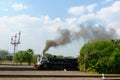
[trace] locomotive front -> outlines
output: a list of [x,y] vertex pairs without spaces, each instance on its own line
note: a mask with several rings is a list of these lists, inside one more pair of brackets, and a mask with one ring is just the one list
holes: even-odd
[[46,56],[42,56],[38,55],[36,61],[36,63],[34,65],[34,69],[41,69],[43,64],[43,63],[48,62],[49,62],[47,57]]

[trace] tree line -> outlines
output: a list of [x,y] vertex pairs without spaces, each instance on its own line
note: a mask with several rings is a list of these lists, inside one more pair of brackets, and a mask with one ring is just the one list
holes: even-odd
[[[1,65],[3,61],[11,61],[12,63],[13,60],[14,59],[14,63],[17,64],[23,65],[21,64],[26,63],[29,65],[31,65],[31,64],[36,62],[37,56],[40,54],[35,54],[33,50],[32,49],[28,49],[26,50],[21,50],[15,53],[14,58],[13,57],[12,53],[11,55],[7,50],[0,50],[0,63]],[[60,55],[53,55],[50,53],[45,53],[44,56],[50,57],[54,57],[53,56],[57,58],[75,58],[71,56],[64,57],[66,56]]]
[[11,61],[12,62],[13,61],[13,57],[14,57],[14,61],[15,63],[19,63],[22,64],[24,62],[28,63],[28,65],[32,65],[30,64],[33,63],[36,56],[35,54],[34,56],[34,51],[31,49],[25,50],[21,50],[17,52],[16,52],[14,56],[11,54],[6,50],[1,50],[0,48],[0,64],[2,64],[2,60],[3,61],[7,60],[5,61]]

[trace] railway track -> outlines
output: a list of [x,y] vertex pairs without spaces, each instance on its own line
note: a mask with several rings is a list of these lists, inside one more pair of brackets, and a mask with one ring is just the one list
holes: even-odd
[[53,78],[60,78],[58,79],[62,78],[65,79],[65,78],[77,80],[74,78],[80,79],[81,78],[85,80],[93,80],[91,79],[96,80],[120,80],[120,75],[119,74],[117,75],[110,74],[106,74],[105,73],[104,78],[103,78],[102,74],[89,74],[77,72],[71,71],[66,71],[68,72],[62,71],[26,71],[28,72],[24,71],[16,71],[18,72],[14,71],[6,71],[1,73],[0,71],[0,78],[16,78],[14,79],[19,78],[30,78],[28,79],[33,78],[50,78],[48,79]]
[[[45,71],[33,70],[35,69],[31,66],[0,66],[0,80],[18,80],[16,79],[21,80],[24,78],[24,80],[38,80],[36,79],[40,80],[38,79],[42,80],[43,79],[44,80],[48,80],[46,79],[51,80],[55,79],[53,80],[59,80],[63,79],[64,80],[69,80],[67,79],[72,80],[70,79],[75,80],[120,80],[120,74],[104,74],[104,76],[101,74],[88,74],[83,72],[75,71]],[[41,79],[39,78],[43,78]]]
[[18,65],[0,65],[0,71],[34,71],[35,70],[33,66],[21,65],[22,66]]
[[10,74],[12,75],[0,75],[0,78],[7,78],[5,77],[10,78],[84,78],[82,79],[86,78],[90,79],[89,78],[93,79],[91,78],[95,79],[108,80],[120,80],[120,77],[118,76],[105,76],[103,79],[102,76],[98,75],[14,75]]

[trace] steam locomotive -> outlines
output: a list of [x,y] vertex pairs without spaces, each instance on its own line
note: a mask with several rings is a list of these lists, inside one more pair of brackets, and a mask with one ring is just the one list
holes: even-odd
[[44,70],[78,70],[78,67],[77,58],[69,59],[71,58],[58,58],[54,56],[55,57],[49,57],[44,56],[40,57],[37,57],[36,64],[35,62],[34,67],[35,69]]

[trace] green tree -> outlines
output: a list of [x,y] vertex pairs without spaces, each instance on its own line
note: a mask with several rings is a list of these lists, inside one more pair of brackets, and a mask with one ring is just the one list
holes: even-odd
[[101,40],[103,41],[98,41],[86,43],[81,49],[80,51],[80,55],[78,59],[79,63],[79,69],[82,71],[93,71],[101,73],[120,73],[120,71],[118,67],[120,63],[120,58],[119,60],[120,54],[120,40],[111,40],[105,41],[107,40]]
[[2,61],[6,59],[9,54],[7,50],[0,50],[0,63],[2,63]]
[[19,61],[22,66],[23,61],[24,63],[25,61],[25,51],[19,51],[15,54],[14,59],[14,61],[18,63]]
[[44,56],[51,57],[61,58],[65,58],[64,57],[63,55],[53,55],[49,53],[45,53]]
[[45,53],[44,56],[50,57],[54,56],[53,55],[49,53]]
[[13,57],[12,55],[9,55],[5,58],[9,61],[12,61]]
[[62,55],[56,55],[56,58],[64,58],[64,56]]
[[31,64],[33,60],[33,55],[34,53],[32,49],[28,49],[25,53],[25,58],[27,63],[28,61],[28,65],[32,65]]
[[17,62],[20,62],[21,65],[23,62],[27,62],[29,66],[30,64],[31,66],[31,64],[34,60],[34,58],[33,53],[34,53],[32,49],[29,49],[25,51],[19,51],[15,54],[14,58],[16,63]]
[[[75,58],[72,56],[66,56],[65,58],[71,59]],[[64,59],[64,56],[63,57]]]

